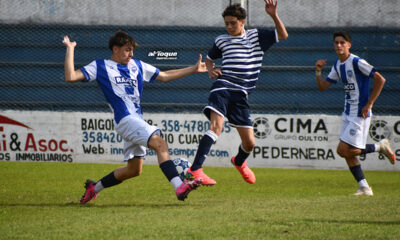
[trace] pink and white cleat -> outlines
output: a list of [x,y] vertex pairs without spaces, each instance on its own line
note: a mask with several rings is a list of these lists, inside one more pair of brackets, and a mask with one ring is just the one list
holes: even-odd
[[194,190],[202,184],[202,179],[200,178],[196,178],[193,180],[189,181],[185,180],[176,190],[176,195],[178,199],[178,200],[183,201],[187,198],[188,194],[193,190]]
[[94,191],[96,183],[95,181],[88,179],[85,183],[85,192],[80,201],[81,204],[84,204],[90,201],[91,200],[95,200],[98,194]]

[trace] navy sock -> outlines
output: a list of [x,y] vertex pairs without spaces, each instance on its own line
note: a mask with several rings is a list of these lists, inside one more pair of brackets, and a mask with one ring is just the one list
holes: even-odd
[[162,171],[169,181],[175,177],[179,175],[176,169],[175,165],[172,160],[167,160],[159,165]]
[[368,153],[375,152],[375,144],[366,144],[366,145],[365,149],[360,150],[362,151],[361,154],[363,155]]
[[242,147],[242,145],[240,145],[239,148],[238,153],[235,157],[235,160],[234,161],[236,166],[242,166],[243,162],[245,161],[250,154],[250,153],[245,152]]
[[190,169],[193,171],[197,170],[201,168],[211,148],[212,144],[216,141],[217,135],[213,132],[210,130],[206,132],[206,133],[201,139],[197,151],[195,158]]
[[350,170],[357,182],[361,181],[361,180],[365,179],[362,169],[361,170],[361,165],[355,165],[357,166],[350,167]]
[[105,176],[100,180],[104,188],[106,188],[114,186],[119,184],[123,181],[120,181],[115,178],[114,171],[109,174]]

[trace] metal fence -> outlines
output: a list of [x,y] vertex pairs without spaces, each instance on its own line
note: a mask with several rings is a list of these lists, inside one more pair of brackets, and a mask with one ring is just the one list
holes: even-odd
[[[93,21],[89,23],[76,24],[65,16],[66,24],[62,24],[63,15],[59,13],[53,25],[50,18],[46,21],[42,21],[46,14],[57,14],[63,6],[67,7],[70,1],[31,1],[40,4],[48,3],[43,13],[40,17],[11,22],[2,20],[0,26],[0,109],[88,111],[110,111],[100,89],[96,83],[79,83],[69,84],[65,82],[63,68],[65,49],[61,42],[64,35],[69,35],[72,40],[78,43],[75,54],[75,66],[79,67],[87,64],[94,59],[109,58],[111,54],[107,47],[108,39],[116,30],[123,30],[132,35],[140,45],[134,53],[134,57],[164,70],[184,67],[195,63],[200,52],[205,57],[217,36],[225,32],[223,20],[220,15],[222,11],[231,1],[219,1],[217,10],[202,5],[182,11],[173,11],[174,8],[185,9],[184,2],[174,1],[175,5],[171,6],[173,17],[169,16],[166,20],[155,18],[155,24],[144,24],[135,18],[135,13],[151,11],[145,8],[132,10],[132,24],[128,25],[121,23],[116,25]],[[328,59],[323,75],[326,77],[332,65],[337,58],[333,49],[332,32],[340,28],[346,30],[353,36],[352,53],[364,58],[378,70],[387,80],[381,95],[374,106],[375,114],[399,115],[400,69],[400,28],[390,28],[386,26],[331,26],[327,27],[309,26],[298,27],[292,20],[287,26],[289,38],[271,47],[265,54],[256,90],[249,97],[250,107],[253,112],[286,113],[317,113],[338,114],[343,110],[344,94],[342,84],[337,84],[326,92],[318,92],[315,81],[314,64],[317,59]],[[145,84],[142,101],[144,111],[200,111],[206,103],[212,81],[205,73],[190,76],[170,83],[157,83]],[[246,29],[255,27],[273,29],[271,20],[265,15],[266,25],[261,25],[257,20],[259,13],[263,11],[263,1],[241,1],[249,12]],[[106,11],[109,7],[113,12],[124,11],[125,6],[116,4],[110,1],[101,0],[97,2],[95,11]],[[217,12],[218,21],[205,17],[203,22],[191,21],[189,25],[184,24],[191,16],[208,16],[210,11]],[[155,1],[150,1],[152,17],[162,15],[165,10],[154,5]],[[277,8],[283,22],[291,17],[283,15],[287,11]],[[359,15],[363,8],[354,8],[354,13]],[[329,14],[329,5],[325,4],[326,11],[319,14]],[[197,1],[187,1],[187,5],[193,5]]]

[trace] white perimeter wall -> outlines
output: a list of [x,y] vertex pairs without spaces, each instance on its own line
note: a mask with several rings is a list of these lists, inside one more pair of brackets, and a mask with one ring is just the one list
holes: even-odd
[[[123,163],[123,140],[114,132],[113,117],[112,113],[60,112],[32,111],[5,111],[0,113],[0,161],[41,162],[60,162]],[[337,155],[336,148],[339,140],[340,116],[324,115],[291,115],[255,114],[251,117],[254,122],[256,145],[252,154],[247,160],[250,167],[282,168],[348,169],[344,159]],[[171,158],[183,157],[193,162],[200,139],[209,126],[207,119],[201,114],[144,113],[145,119],[162,130],[169,147]],[[236,155],[241,141],[235,128],[229,127],[225,121],[223,132],[211,149],[204,166],[231,166],[230,161],[231,157]],[[375,138],[385,137],[390,139],[393,149],[396,153],[398,161],[400,160],[400,118],[391,116],[373,116],[370,133],[367,142],[373,144]],[[393,165],[377,153],[370,153],[366,158],[362,158],[362,165],[364,170],[379,170],[400,171],[400,163]],[[145,160],[145,164],[157,164],[156,153],[150,150]]]
[[[202,26],[223,26],[221,15],[224,8],[229,4],[230,0],[112,0],[19,0],[0,0],[0,23],[72,24],[85,25],[157,25]],[[279,0],[278,11],[281,18],[288,27],[400,27],[400,0],[395,0]],[[249,0],[250,26],[273,26],[273,23],[264,11],[264,0]]]

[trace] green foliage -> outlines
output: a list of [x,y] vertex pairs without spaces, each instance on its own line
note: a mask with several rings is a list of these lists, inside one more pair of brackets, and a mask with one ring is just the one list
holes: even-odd
[[253,169],[258,179],[255,185],[250,185],[243,181],[234,168],[205,167],[205,172],[218,181],[214,187],[202,187],[190,194],[188,199],[183,202],[177,200],[172,187],[163,175],[158,166],[145,165],[141,176],[101,192],[96,200],[85,205],[80,205],[79,200],[84,190],[83,185],[86,178],[99,179],[119,166],[111,164],[76,164],[0,162],[0,239],[172,239],[398,239],[400,235],[400,176],[398,172],[364,171],[367,179],[374,191],[374,197],[350,195],[357,190],[357,185],[348,170]]

